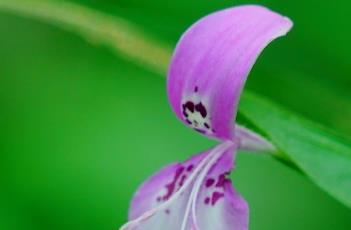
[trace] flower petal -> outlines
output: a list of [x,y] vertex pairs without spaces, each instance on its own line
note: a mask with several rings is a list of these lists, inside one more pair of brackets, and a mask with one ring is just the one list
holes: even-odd
[[272,40],[287,33],[292,26],[292,22],[287,18],[260,6],[247,5],[227,9],[213,13],[201,19],[188,29],[183,35],[177,46],[172,59],[168,75],[168,96],[172,107],[177,116],[185,123],[199,132],[211,137],[224,140],[232,140],[234,136],[234,126],[233,121],[236,115],[238,101],[247,76],[259,54]]
[[[223,219],[223,223],[227,223],[236,224],[236,226],[247,226],[247,207],[245,202],[228,186],[232,185],[222,176],[231,170],[233,159],[233,150],[237,146],[230,142],[225,142],[210,150],[202,153],[190,159],[183,163],[177,163],[166,167],[146,181],[138,190],[131,203],[129,218],[130,221],[120,229],[150,230],[163,229],[175,230],[196,229],[196,223],[200,225],[204,224],[203,219],[209,214]],[[204,183],[207,175],[214,178],[219,185],[215,188],[224,195],[223,199],[214,195],[213,205],[206,206],[203,210],[209,210],[206,212],[202,211],[195,215],[194,209],[198,206],[201,206],[202,199],[206,195],[205,191],[210,191],[214,190]],[[240,230],[246,228],[238,228]],[[222,228],[225,230],[229,228]],[[225,212],[230,211],[230,213]]]
[[195,167],[205,158],[209,151],[196,155],[186,161],[182,163],[175,163],[165,167],[158,172],[146,181],[138,190],[134,196],[132,200],[131,205],[129,212],[129,220],[136,219],[147,211],[152,209],[158,206],[168,200],[183,186],[185,182],[190,176],[194,171]]
[[194,207],[193,214],[195,217],[197,228],[203,230],[211,230],[215,229],[222,230],[244,230],[248,229],[249,209],[245,200],[233,189],[231,180],[227,178],[227,176],[233,167],[233,157],[230,152],[226,152],[220,159],[207,175],[199,193]]
[[238,149],[243,150],[258,152],[276,152],[277,150],[270,142],[260,135],[240,125],[236,124],[235,127],[235,139],[239,141],[239,144]]

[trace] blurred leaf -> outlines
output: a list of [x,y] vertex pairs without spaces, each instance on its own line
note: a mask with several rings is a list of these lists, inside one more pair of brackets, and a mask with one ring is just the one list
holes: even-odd
[[257,96],[251,93],[245,92],[241,98],[240,111],[251,123],[264,132],[273,143],[281,150],[308,176],[317,184],[346,205],[351,207],[351,141],[345,139],[336,135],[331,132],[308,121],[296,116],[289,112],[283,110],[276,105]]
[[[351,207],[351,142],[340,138],[330,132],[316,126],[283,110],[271,103],[246,92],[242,99],[240,113],[244,116],[257,128],[265,133],[270,139],[288,158],[317,184],[342,202]],[[147,37],[125,20],[115,17],[111,17],[90,9],[72,3],[53,1],[37,1],[23,2],[19,0],[0,0],[0,9],[8,10],[41,19],[53,24],[62,26],[98,42],[102,43],[127,56],[127,58],[159,73],[164,73],[171,54],[169,49]]]

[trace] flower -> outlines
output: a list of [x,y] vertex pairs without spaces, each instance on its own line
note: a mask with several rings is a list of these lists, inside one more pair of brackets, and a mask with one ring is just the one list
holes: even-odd
[[129,213],[129,221],[120,229],[127,230],[189,230],[193,229],[208,230],[243,230],[248,229],[248,222],[249,210],[246,201],[233,189],[231,180],[227,177],[232,170],[237,150],[243,149],[255,151],[264,150],[272,150],[274,147],[262,137],[250,130],[238,125],[234,122],[240,95],[248,74],[261,51],[275,38],[285,35],[292,26],[292,21],[262,6],[247,5],[227,9],[213,13],[199,20],[184,33],[177,45],[169,68],[167,89],[170,103],[174,112],[181,121],[203,135],[219,140],[221,143],[215,147],[192,157],[183,163],[175,163],[165,167],[142,184],[135,194],[132,200]]

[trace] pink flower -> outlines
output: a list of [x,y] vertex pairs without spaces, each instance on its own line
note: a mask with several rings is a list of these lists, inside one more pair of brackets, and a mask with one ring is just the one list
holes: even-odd
[[184,123],[205,136],[219,140],[221,143],[215,147],[192,157],[183,163],[175,163],[165,167],[142,184],[132,199],[129,215],[129,221],[120,229],[127,230],[188,230],[192,229],[209,230],[248,230],[248,220],[249,212],[247,202],[233,189],[231,180],[227,177],[232,170],[237,150],[244,149],[253,151],[266,150],[272,150],[273,146],[259,135],[234,123],[239,99],[248,74],[257,58],[264,48],[275,38],[285,35],[292,26],[292,22],[287,18],[260,6],[252,5],[245,5],[216,12],[201,19],[189,28],[182,36],[175,50],[168,73],[168,97],[173,110],[179,119]]

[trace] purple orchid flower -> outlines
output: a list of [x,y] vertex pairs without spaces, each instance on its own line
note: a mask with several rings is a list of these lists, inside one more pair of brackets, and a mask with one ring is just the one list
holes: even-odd
[[292,26],[292,22],[287,18],[260,6],[247,5],[227,9],[213,13],[203,18],[190,27],[182,36],[175,50],[170,66],[168,77],[168,94],[170,103],[178,118],[187,125],[204,135],[218,140],[222,143],[209,150],[194,156],[182,163],[175,163],[165,167],[142,184],[133,197],[129,213],[129,221],[120,229],[127,230],[190,230],[194,229],[207,230],[243,230],[248,229],[248,220],[249,212],[247,202],[233,189],[231,180],[227,177],[233,168],[236,152],[243,149],[254,151],[273,151],[274,147],[265,139],[252,131],[234,123],[240,95],[248,74],[261,51],[275,38],[285,35]]

